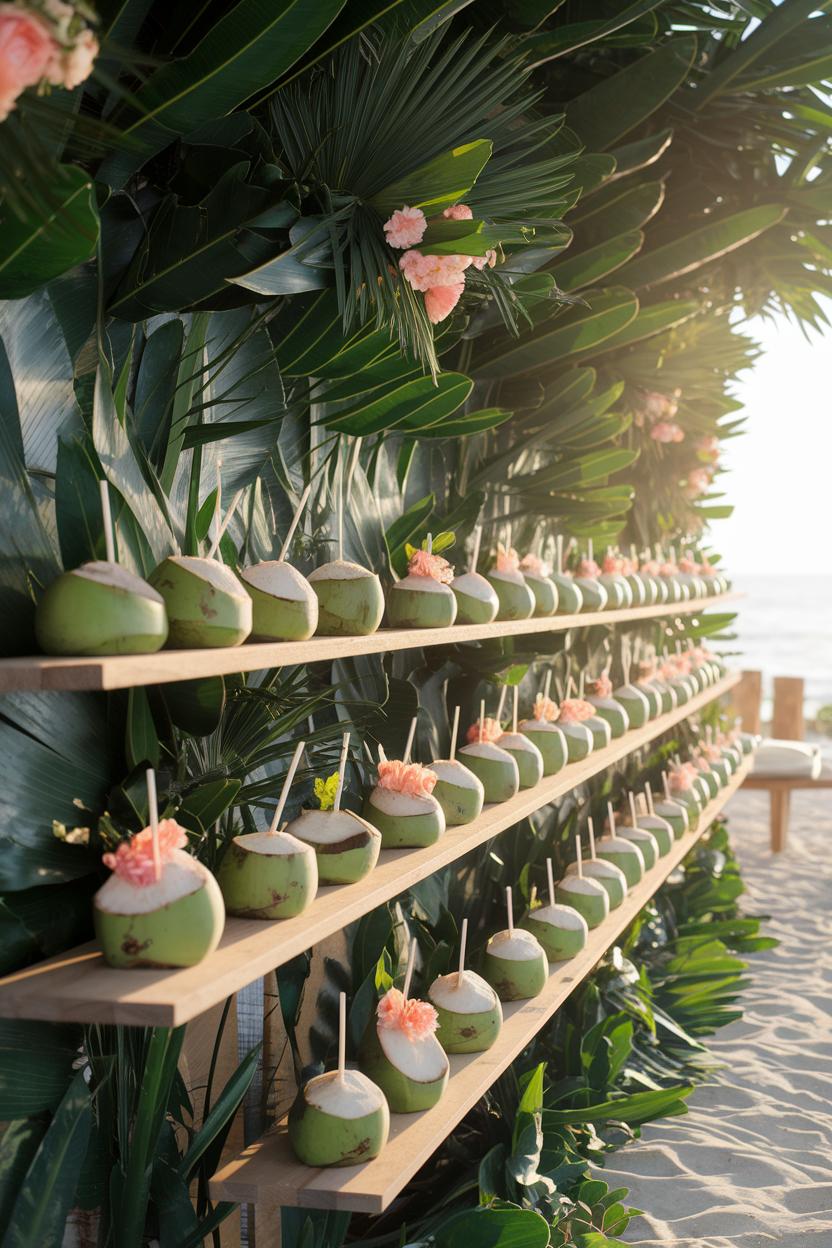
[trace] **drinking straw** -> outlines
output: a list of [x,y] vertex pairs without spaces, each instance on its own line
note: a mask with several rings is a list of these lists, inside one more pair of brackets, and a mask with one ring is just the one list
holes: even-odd
[[304,748],[305,742],[301,740],[297,744],[286,774],[278,802],[268,831],[268,835],[277,835],[280,821],[299,762]]
[[279,561],[284,561],[288,552],[293,537],[310,494],[311,490],[311,482],[304,490],[295,510],[288,530],[278,556]]
[[403,996],[406,1001],[408,999],[415,963],[415,958],[417,943],[415,936],[411,941],[407,966],[403,990]]
[[459,988],[464,970],[467,939],[468,921],[466,917],[462,922],[460,938],[460,950],[456,983]]
[[154,879],[159,882],[162,870],[159,835],[158,805],[155,772],[152,767],[146,770],[146,781],[150,823],[152,840],[152,849],[154,872]]
[[453,723],[451,733],[449,756],[450,761],[454,761],[456,749],[460,714],[460,708],[458,704],[454,710]]
[[99,484],[105,543],[106,560],[115,564],[116,560],[113,527],[107,479],[100,479]]
[[340,809],[341,801],[345,777],[346,762],[350,737],[350,732],[344,732],[342,739],[342,747],[339,761],[338,782],[333,806],[333,810],[337,813]]
[[414,739],[417,721],[417,717],[415,715],[411,721],[410,727],[407,739],[402,762],[406,763],[409,762]]

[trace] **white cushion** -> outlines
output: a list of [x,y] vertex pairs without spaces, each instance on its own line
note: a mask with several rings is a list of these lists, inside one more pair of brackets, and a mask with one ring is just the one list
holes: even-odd
[[770,739],[764,739],[754,757],[753,774],[770,776],[792,776],[816,779],[820,774],[822,766],[820,746],[806,742]]

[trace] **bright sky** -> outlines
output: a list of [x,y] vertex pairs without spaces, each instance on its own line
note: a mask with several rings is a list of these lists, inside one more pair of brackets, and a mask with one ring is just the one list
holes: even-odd
[[736,509],[730,519],[713,522],[714,545],[723,555],[725,566],[732,573],[832,571],[829,540],[832,535],[832,329],[807,341],[797,327],[785,320],[750,322],[748,332],[761,344],[764,353],[752,369],[742,374],[735,393],[745,405],[745,434],[724,444],[723,466],[731,471],[717,480]]

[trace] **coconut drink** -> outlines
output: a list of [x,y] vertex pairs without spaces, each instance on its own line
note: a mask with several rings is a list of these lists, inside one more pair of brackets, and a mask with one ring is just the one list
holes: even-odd
[[496,1040],[502,1025],[502,1011],[499,998],[490,984],[475,972],[464,968],[468,921],[464,918],[461,931],[458,971],[437,977],[428,990],[428,999],[436,1011],[438,1023],[436,1036],[446,1053],[473,1053],[486,1051]]
[[647,723],[650,716],[650,704],[644,692],[626,681],[622,685],[615,689],[613,693],[614,700],[623,706],[627,714],[631,728],[641,728]]
[[439,801],[445,816],[446,826],[457,826],[469,823],[481,814],[484,802],[484,787],[481,780],[455,757],[456,753],[460,708],[455,708],[450,744],[450,757],[445,760],[434,760],[430,765],[430,769],[438,778],[432,794]]
[[583,596],[580,589],[576,584],[572,572],[564,568],[563,547],[563,536],[559,534],[556,539],[556,569],[552,574],[551,579],[556,588],[558,596],[557,614],[579,614],[584,609]]
[[[594,706],[593,713],[583,722],[592,735],[593,745],[593,750],[603,749],[610,745],[612,738],[612,731],[609,722],[604,718],[594,713]],[[579,699],[587,705],[592,706],[585,698],[585,673],[581,671],[579,679],[578,694]]]
[[47,654],[84,656],[151,653],[160,650],[169,635],[164,599],[150,584],[116,562],[115,548],[107,482],[102,480],[100,485],[106,552],[106,560],[93,560],[57,577],[40,597],[35,614],[35,634],[39,646]]
[[488,624],[496,618],[499,607],[499,600],[494,589],[487,579],[476,571],[481,541],[481,526],[477,526],[474,532],[474,544],[469,570],[451,580],[451,589],[457,601],[457,624]]
[[219,868],[218,879],[228,913],[241,917],[265,919],[294,918],[308,908],[316,894],[318,882],[317,860],[314,848],[288,832],[280,823],[294,776],[304,748],[303,740],[297,744],[268,830],[235,836],[229,843]]
[[363,1070],[382,1090],[393,1113],[410,1113],[430,1109],[440,1100],[446,1088],[449,1074],[448,1058],[437,1037],[438,1017],[436,1009],[430,1003],[409,997],[416,945],[415,939],[411,945],[403,991],[392,986],[378,1002],[376,1021],[371,1022],[362,1045],[361,1064]]
[[599,926],[609,914],[610,906],[608,893],[600,881],[584,875],[583,869],[580,833],[576,833],[576,870],[574,874],[569,874],[557,884],[556,899],[561,904],[571,906],[582,915],[590,929]]
[[652,682],[655,671],[655,664],[649,660],[643,660],[638,664],[636,681],[634,683],[634,687],[647,698],[649,710],[649,718],[654,719],[663,713],[663,698]]
[[596,845],[598,857],[608,861],[619,867],[625,877],[628,889],[633,888],[643,877],[645,870],[645,861],[639,846],[632,841],[616,835],[615,817],[611,802],[607,803],[609,835],[600,839]]
[[595,709],[592,704],[581,698],[571,698],[567,696],[560,704],[559,726],[566,740],[569,763],[580,761],[592,753],[595,747],[593,734],[586,722],[595,716]]
[[696,769],[689,764],[680,764],[671,768],[669,772],[665,773],[666,783],[666,790],[672,800],[682,805],[686,809],[690,830],[695,830],[705,803],[695,789]]
[[544,766],[542,753],[529,736],[518,731],[518,688],[515,684],[513,688],[513,710],[512,731],[503,733],[497,740],[498,747],[506,751],[515,759],[518,769],[519,785],[521,789],[535,787],[544,776]]
[[[593,819],[588,817],[588,831],[590,843],[590,858],[582,863],[582,873],[584,877],[594,880],[604,888],[608,897],[610,911],[621,905],[627,894],[627,880],[622,869],[613,862],[598,857],[595,843]],[[578,859],[567,866],[567,875],[578,873]]]
[[708,800],[713,800],[718,794],[723,784],[704,750],[693,754],[693,762],[699,773],[699,782],[705,786]]
[[509,1001],[530,999],[542,993],[548,979],[548,961],[545,951],[531,931],[514,927],[511,889],[507,887],[508,928],[489,937],[484,955],[483,968],[485,977],[495,990],[501,1001]]
[[358,564],[338,558],[313,570],[308,577],[318,600],[318,619],[317,634],[327,636],[365,636],[377,631],[384,613],[384,598],[379,576]]
[[318,879],[320,884],[354,883],[366,876],[377,863],[381,845],[381,835],[374,826],[354,812],[341,809],[341,804],[350,734],[344,733],[339,768],[327,781],[316,779],[314,788],[319,804],[318,809],[305,810],[287,826],[286,832],[314,849],[317,861]]
[[390,626],[401,628],[437,628],[452,626],[457,615],[457,600],[450,586],[453,579],[453,567],[437,552],[453,541],[453,534],[440,534],[435,544],[430,533],[424,549],[416,549],[407,543],[408,569],[406,577],[394,583],[388,596],[387,613]]
[[638,847],[644,861],[645,871],[650,871],[656,864],[660,856],[658,844],[652,833],[637,826],[632,826],[628,824],[620,824],[616,835],[621,839],[629,841]]
[[613,553],[612,549],[608,548],[601,566],[601,571],[598,579],[607,592],[609,609],[631,608],[635,602],[632,589],[623,573],[624,562],[620,556]]
[[599,579],[601,571],[599,566],[592,556],[590,541],[589,552],[586,558],[580,560],[576,571],[575,582],[582,595],[584,611],[602,611],[611,606],[607,591]]
[[339,1000],[339,1069],[313,1077],[299,1091],[288,1117],[289,1140],[295,1154],[302,1163],[312,1167],[351,1166],[378,1156],[387,1142],[390,1123],[389,1108],[382,1090],[360,1071],[345,1069],[345,994],[341,992]]
[[518,726],[520,732],[529,738],[536,746],[542,756],[544,777],[555,774],[566,764],[568,753],[566,739],[555,722],[559,713],[559,708],[548,696],[552,672],[548,672],[546,680],[545,689],[536,696],[531,718],[521,721]]
[[252,623],[251,640],[256,641],[305,641],[314,634],[318,621],[318,600],[310,584],[300,572],[285,560],[312,486],[307,485],[299,501],[277,559],[265,561],[239,571],[239,577],[252,600]]
[[515,757],[495,743],[503,735],[500,721],[485,717],[485,704],[482,700],[479,720],[469,727],[466,737],[468,743],[458,751],[464,763],[483,783],[485,803],[497,803],[506,801],[515,796],[520,787],[519,769]]
[[445,818],[442,807],[433,793],[438,777],[432,770],[409,760],[417,723],[413,718],[403,760],[387,760],[379,745],[378,782],[365,801],[363,815],[382,834],[382,848],[421,848],[434,844],[445,831]]
[[487,573],[487,578],[497,596],[499,604],[497,616],[497,620],[521,620],[531,618],[535,611],[536,600],[519,567],[519,558],[516,551],[511,547],[509,535],[507,548],[498,543],[494,567]]
[[630,588],[632,599],[632,606],[637,607],[652,605],[657,599],[657,592],[646,577],[641,574],[635,547],[631,545],[629,557],[622,557],[620,570]]
[[555,889],[553,879],[552,861],[549,857],[546,862],[549,888],[549,903],[529,911],[523,921],[522,926],[536,937],[543,949],[550,963],[563,961],[573,957],[585,947],[588,937],[587,922],[581,913],[570,905],[558,904],[555,900]]
[[649,804],[646,813],[640,813],[637,807],[634,791],[630,790],[628,794],[628,799],[630,815],[630,826],[648,832],[653,838],[656,844],[659,856],[664,856],[669,853],[675,839],[672,825],[667,821],[649,810]]
[[241,644],[251,633],[253,613],[252,599],[236,574],[217,559],[173,554],[161,562],[149,577],[150,583],[164,599],[169,624],[168,647],[175,648],[233,647]]
[[672,828],[675,840],[680,839],[689,828],[688,812],[686,807],[680,803],[673,800],[670,794],[667,772],[663,772],[663,779],[665,794],[665,799],[658,802],[654,801],[651,786],[648,781],[645,786],[648,809],[651,814],[657,814],[668,822]]
[[630,724],[629,717],[623,704],[612,697],[612,684],[606,671],[595,680],[590,682],[588,701],[595,709],[595,716],[606,721],[609,726],[612,738],[616,739],[622,736],[629,730]]
[[547,617],[555,614],[558,607],[558,588],[550,576],[548,567],[539,556],[528,552],[520,562],[519,569],[533,594],[535,604],[533,613],[535,617]]
[[108,965],[118,968],[153,967],[159,968],[195,966],[216,949],[224,930],[225,912],[218,884],[207,868],[185,851],[187,832],[173,819],[158,820],[155,775],[152,770],[147,773],[150,825],[102,859],[113,873],[93,898],[94,929]]

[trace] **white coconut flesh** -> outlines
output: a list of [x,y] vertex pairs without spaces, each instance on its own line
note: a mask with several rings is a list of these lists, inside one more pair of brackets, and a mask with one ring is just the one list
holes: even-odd
[[604,849],[619,855],[637,855],[643,864],[643,858],[640,850],[634,842],[621,837],[615,837],[605,838],[598,843],[599,849]]
[[557,904],[549,904],[530,912],[529,918],[537,922],[548,924],[556,928],[575,931],[581,931],[587,928],[586,921],[578,911],[569,906]]
[[533,742],[529,741],[527,737],[519,732],[517,733],[504,733],[499,739],[499,744],[500,748],[510,751],[520,751],[534,753],[537,749]]
[[525,581],[535,581],[541,584],[545,584],[550,582],[550,578],[544,575],[527,571],[523,573]]
[[434,1033],[413,1039],[397,1028],[378,1028],[378,1037],[384,1055],[394,1068],[409,1079],[419,1083],[431,1083],[442,1078],[448,1069],[448,1059]]
[[171,861],[162,865],[160,879],[147,885],[139,885],[123,878],[114,873],[97,892],[94,899],[96,908],[107,913],[126,915],[150,914],[202,889],[210,877],[210,873],[205,866],[182,850],[175,850]]
[[262,592],[279,599],[296,602],[305,602],[309,600],[309,590],[307,580],[293,566],[284,561],[266,561],[244,569],[240,573],[241,579],[248,585]]
[[437,1007],[456,1014],[473,1014],[486,1013],[493,1009],[499,1000],[495,991],[482,977],[470,970],[464,970],[461,975],[457,971],[437,978],[431,986],[428,994],[432,1003]]
[[501,959],[520,962],[539,959],[543,948],[532,933],[516,927],[513,932],[506,930],[497,933],[489,939],[487,946],[487,952],[493,956]]
[[152,586],[131,571],[118,564],[105,561],[91,561],[73,570],[71,574],[109,588],[140,595],[163,606],[165,600]]
[[471,597],[484,602],[493,602],[495,592],[493,588],[485,578],[477,573],[468,572],[462,574],[454,579],[451,584],[451,588]]
[[[626,884],[626,880],[623,873],[619,867],[612,863],[603,859],[591,859],[582,864],[583,873],[591,878],[603,879],[615,879]],[[577,862],[568,864],[567,871],[569,875],[577,875]]]
[[655,828],[660,830],[668,828],[667,821],[658,816],[640,815],[638,818],[638,827],[647,830]]
[[426,815],[434,813],[440,805],[432,795],[422,796],[408,794],[384,788],[377,786],[370,795],[370,804],[381,813],[391,817],[398,817],[412,815]]
[[556,732],[561,730],[556,723],[543,720],[529,719],[521,721],[518,726],[524,733],[529,732]]
[[525,579],[522,573],[518,571],[500,571],[493,569],[488,573],[490,578],[517,585],[525,586]]
[[337,1119],[353,1120],[362,1118],[383,1109],[386,1103],[381,1089],[360,1071],[346,1069],[342,1076],[337,1070],[314,1077],[304,1086],[304,1099],[308,1105]]
[[446,595],[451,592],[449,586],[432,577],[410,574],[394,584],[393,589],[400,589],[421,592],[433,593]]
[[626,684],[619,687],[615,692],[616,698],[623,694],[628,697],[647,697],[642,691],[632,684]]
[[373,577],[374,575],[371,571],[353,562],[342,560],[336,560],[322,565],[311,572],[307,579],[311,582],[326,580],[355,580]]
[[380,835],[376,829],[364,819],[352,812],[346,811],[331,811],[312,810],[302,812],[292,825],[300,836],[303,842],[309,842],[315,845],[335,845],[351,839],[363,832],[375,837]]
[[560,881],[558,888],[563,891],[570,893],[596,897],[606,896],[606,892],[600,884],[589,878],[574,875]]
[[248,601],[248,597],[234,572],[229,568],[215,559],[210,559],[192,556],[171,556],[170,561],[194,576],[208,583],[213,588],[219,591]]
[[682,815],[686,815],[687,811],[685,807],[679,803],[671,800],[658,803],[655,804],[655,810],[660,816],[666,814],[677,816]]
[[245,851],[266,856],[289,856],[295,854],[303,855],[310,852],[310,847],[291,834],[285,831],[272,835],[265,831],[240,835],[232,839],[234,844]]
[[588,699],[593,706],[597,709],[606,709],[620,712],[623,709],[618,701],[612,698],[601,698],[592,696]]
[[483,788],[482,783],[473,773],[457,760],[436,760],[430,764],[430,768],[437,776],[440,781],[462,788],[479,792]]
[[459,752],[475,757],[490,761],[499,762],[514,761],[509,753],[492,742],[482,741],[467,745]]

